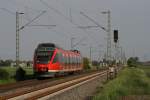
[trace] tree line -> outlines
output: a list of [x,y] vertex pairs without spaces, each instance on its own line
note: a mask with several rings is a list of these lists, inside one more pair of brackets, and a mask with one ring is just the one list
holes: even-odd
[[[4,60],[0,59],[0,67],[11,66],[15,66],[16,65],[16,61],[10,59]],[[33,61],[20,61],[20,63],[23,63],[27,66],[31,66],[32,62]]]
[[10,66],[12,62],[13,64],[14,61],[9,59],[7,60],[0,60],[0,66]]

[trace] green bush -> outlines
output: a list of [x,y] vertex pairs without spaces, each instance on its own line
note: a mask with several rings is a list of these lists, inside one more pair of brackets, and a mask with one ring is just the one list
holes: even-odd
[[138,64],[139,66],[139,58],[137,57],[130,57],[127,61],[128,66],[131,67],[137,67]]
[[89,59],[85,57],[83,59],[83,65],[84,69],[90,69],[90,66]]
[[25,79],[26,72],[27,71],[23,70],[24,69],[20,67],[16,70],[16,74],[15,77],[17,81],[21,81]]
[[0,69],[0,79],[8,79],[9,77],[9,73],[4,69]]

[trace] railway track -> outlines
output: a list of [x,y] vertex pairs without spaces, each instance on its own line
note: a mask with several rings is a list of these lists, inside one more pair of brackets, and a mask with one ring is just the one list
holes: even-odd
[[[28,87],[40,84],[46,83],[52,81],[58,80],[62,79],[76,76],[76,74],[72,74],[74,75],[66,76],[60,76],[56,78],[52,78],[42,79],[40,80],[34,79],[22,81],[20,81],[16,83],[12,83],[0,85],[0,97],[1,95],[2,94],[6,92],[10,92],[8,91],[13,90],[20,88],[18,89]],[[84,73],[82,74],[91,73],[91,71],[89,72],[82,72]]]
[[[99,71],[100,72],[95,71],[97,72],[92,72],[81,74],[83,75],[78,75],[66,77],[60,77],[60,78],[56,80],[57,79],[45,80],[38,81],[36,80],[33,81],[29,80],[31,81],[22,82],[18,84],[18,87],[14,84],[9,85],[8,87],[4,87],[0,86],[0,91],[1,89],[0,96],[0,100],[2,99],[4,100],[8,99],[13,100],[19,99],[18,100],[26,99],[30,100],[31,99],[35,99],[46,96],[46,95],[54,93],[66,88],[67,87],[71,87],[69,86],[75,85],[83,81],[85,81],[93,77],[97,77],[95,76],[101,74],[105,72],[106,74],[106,71],[101,72]],[[91,75],[93,76],[90,76]]]
[[31,86],[35,84],[35,85],[43,83],[47,81],[48,80],[43,80],[39,81],[35,79],[31,79],[33,80],[29,80],[21,81],[16,83],[12,83],[8,84],[0,85],[0,94],[4,93],[5,92],[9,92],[7,91],[11,90],[23,87]]

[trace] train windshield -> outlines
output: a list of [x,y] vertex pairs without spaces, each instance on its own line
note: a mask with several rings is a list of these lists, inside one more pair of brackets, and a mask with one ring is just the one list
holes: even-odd
[[53,51],[38,51],[36,55],[36,62],[39,63],[43,63],[44,64],[49,63],[50,59],[51,60],[53,53]]

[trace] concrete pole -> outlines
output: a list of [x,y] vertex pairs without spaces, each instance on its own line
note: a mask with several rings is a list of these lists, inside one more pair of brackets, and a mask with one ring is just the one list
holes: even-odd
[[110,11],[108,9],[108,27],[107,40],[107,58],[110,62],[112,58],[111,55],[111,20]]
[[16,66],[19,67],[19,14],[20,13],[16,12]]
[[16,12],[16,66],[19,67],[19,56],[20,58],[19,53],[19,30],[20,32],[19,23],[19,14],[25,14],[23,13]]

